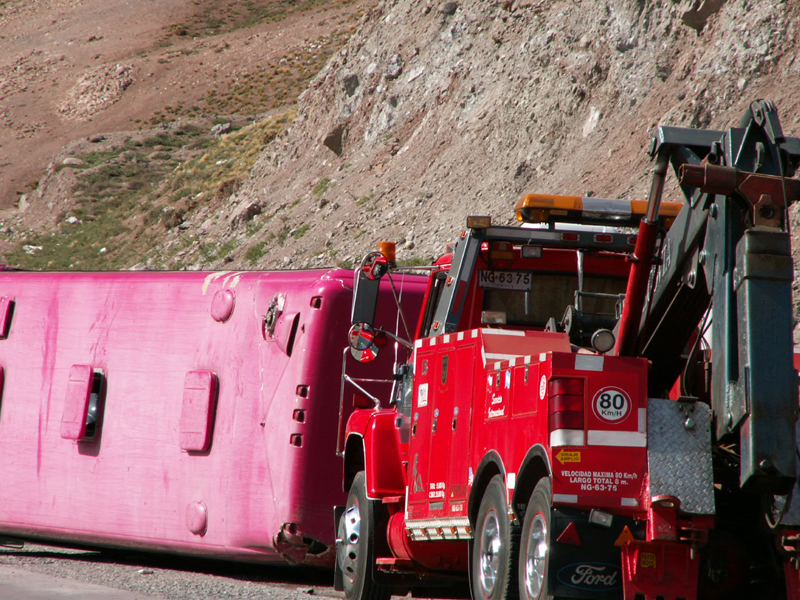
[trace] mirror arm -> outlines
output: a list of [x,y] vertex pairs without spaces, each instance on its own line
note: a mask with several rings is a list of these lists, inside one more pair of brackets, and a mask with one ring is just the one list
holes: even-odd
[[388,273],[402,274],[403,273],[418,273],[421,271],[425,271],[427,272],[440,270],[442,265],[432,264],[431,265],[399,266],[393,266],[388,269]]
[[380,400],[375,396],[371,394],[361,386],[353,380],[350,376],[345,374],[343,376],[343,380],[348,382],[365,395],[375,403],[375,408],[379,409],[381,406]]
[[391,273],[387,273],[392,293],[397,307],[398,313],[402,322],[405,332],[406,336],[411,337],[411,336],[402,306],[394,282],[393,278],[391,277]]
[[382,328],[378,328],[377,330],[391,339],[397,342],[409,350],[413,351],[414,345],[410,342]]

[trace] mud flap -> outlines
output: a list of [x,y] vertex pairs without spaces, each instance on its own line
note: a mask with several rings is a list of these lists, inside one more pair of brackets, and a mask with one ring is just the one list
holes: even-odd
[[[473,588],[473,553],[474,537],[470,537],[468,541],[468,579],[467,583],[469,587],[470,595]],[[470,528],[474,531],[472,523],[470,521]]]
[[[336,553],[334,565],[334,580],[333,587],[335,591],[343,592],[344,590],[342,570],[339,565],[338,556],[338,550],[341,540],[337,538],[335,544]],[[338,536],[339,524],[345,509],[345,505],[334,506],[334,530]]]
[[548,592],[557,597],[576,597],[603,600],[619,600],[623,590],[623,571],[620,545],[616,545],[621,536],[644,537],[642,527],[629,518],[614,517],[610,528],[589,522],[589,512],[563,508],[553,508],[551,520],[551,547],[548,571]]

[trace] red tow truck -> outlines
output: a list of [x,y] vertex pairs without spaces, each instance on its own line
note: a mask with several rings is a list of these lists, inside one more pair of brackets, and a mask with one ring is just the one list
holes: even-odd
[[[414,339],[405,339],[374,320],[377,285],[399,271],[391,251],[369,253],[357,271],[350,338],[353,357],[369,362],[388,341],[407,346],[411,358],[397,369],[390,409],[375,404],[355,411],[346,423],[343,484],[349,492],[347,503],[337,509],[337,584],[349,600],[378,600],[409,592],[418,597],[471,597],[477,600],[569,598],[643,600],[747,598],[800,598],[800,496],[796,491],[798,390],[792,339],[792,270],[787,207],[800,196],[800,181],[791,178],[800,160],[800,138],[784,137],[774,104],[756,100],[736,127],[724,132],[659,126],[652,143],[653,181],[647,202],[528,194],[514,208],[522,227],[494,226],[488,217],[470,217],[454,249],[431,266],[427,293]],[[675,169],[677,202],[661,201],[670,164]]]

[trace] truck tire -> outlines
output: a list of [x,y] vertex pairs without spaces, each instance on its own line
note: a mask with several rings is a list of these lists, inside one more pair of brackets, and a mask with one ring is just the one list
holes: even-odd
[[472,546],[471,568],[472,598],[476,600],[516,600],[518,596],[515,573],[518,541],[518,537],[512,529],[508,514],[504,481],[500,475],[496,475],[489,483],[484,494],[479,507],[475,530],[475,536]]
[[344,590],[347,600],[389,600],[392,591],[388,586],[377,584],[374,577],[375,569],[375,529],[377,502],[367,499],[365,476],[361,471],[356,475],[350,489],[344,512],[339,522],[337,534],[338,545],[337,550],[337,568],[341,570]]
[[545,477],[538,482],[532,494],[525,513],[520,544],[520,550],[518,576],[518,583],[521,600],[548,600],[555,598],[548,593],[547,585],[549,562],[549,557],[551,546],[550,534],[551,530],[551,483],[549,478]]

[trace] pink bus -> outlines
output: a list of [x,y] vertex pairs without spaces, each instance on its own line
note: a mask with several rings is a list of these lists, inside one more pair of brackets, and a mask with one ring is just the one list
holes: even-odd
[[[56,543],[136,548],[250,561],[332,565],[334,558],[333,505],[344,503],[340,435],[354,399],[340,397],[344,352],[350,320],[353,272],[342,269],[262,272],[27,272],[0,270],[0,536]],[[348,374],[368,393],[385,397],[395,362],[405,360],[387,348],[376,363],[348,367]],[[381,281],[383,320],[395,321],[393,294],[400,293],[408,322],[415,322],[425,287],[425,278],[408,275],[394,291]]]

